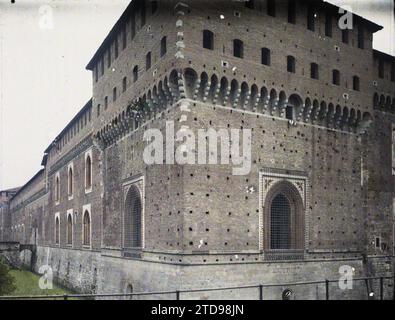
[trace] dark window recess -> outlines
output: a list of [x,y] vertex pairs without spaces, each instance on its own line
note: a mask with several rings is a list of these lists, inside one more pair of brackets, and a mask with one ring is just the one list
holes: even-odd
[[115,86],[113,89],[113,101],[114,103],[117,99],[117,89]]
[[276,15],[276,5],[275,0],[268,0],[267,3],[267,14],[273,17],[277,16]]
[[354,76],[353,79],[353,90],[358,91],[360,91],[360,80],[358,76]]
[[133,40],[136,34],[136,26],[134,13],[132,13],[131,22],[131,40]]
[[391,66],[391,81],[394,82],[395,82],[395,62],[393,62]]
[[333,28],[332,15],[330,13],[326,13],[325,20],[325,36],[330,37],[332,37],[333,32]]
[[98,76],[99,78],[98,73],[99,64],[98,63],[94,69],[95,82],[99,81],[98,80]]
[[167,38],[166,36],[162,38],[161,41],[161,50],[160,52],[162,58],[167,52]]
[[129,191],[127,195],[125,203],[124,224],[124,248],[142,248],[142,203],[140,193],[136,186],[132,186]]
[[271,207],[270,226],[271,230],[270,235],[270,248],[279,250],[290,249],[291,245],[291,207],[289,201],[283,194],[278,194],[273,200]]
[[348,44],[349,42],[349,30],[347,29],[343,29],[342,32],[342,42]]
[[244,46],[242,41],[238,39],[236,39],[233,41],[234,51],[234,56],[239,58],[243,58],[244,54]]
[[319,69],[318,64],[315,63],[311,63],[311,78],[314,79],[319,79]]
[[203,48],[213,50],[214,48],[214,33],[209,30],[203,30]]
[[99,109],[101,109],[101,105],[99,103],[97,106],[97,117],[101,116],[100,115],[101,110]]
[[141,12],[140,10],[141,18],[141,27],[143,27],[145,25],[146,21],[146,10],[145,1],[141,1]]
[[340,72],[337,70],[333,70],[333,76],[332,83],[335,85],[340,85]]
[[358,48],[363,49],[365,48],[364,34],[364,30],[362,26],[359,26],[358,29]]
[[293,120],[293,107],[291,106],[287,106],[286,109],[286,119],[291,120]]
[[133,82],[136,82],[138,79],[138,66],[135,66],[133,70]]
[[122,83],[122,88],[123,92],[125,92],[127,88],[127,79],[128,78],[124,77]]
[[296,23],[296,4],[295,0],[288,0],[288,22],[294,24]]
[[379,78],[383,79],[384,77],[384,62],[381,58],[379,61],[379,66],[378,70]]
[[313,8],[314,7],[309,6],[308,8],[307,19],[307,26],[308,30],[315,31],[315,18],[316,14]]
[[296,61],[294,57],[292,56],[288,56],[287,59],[287,71],[293,73],[297,72],[296,71]]
[[264,65],[270,66],[270,50],[267,48],[262,48],[261,51],[261,63]]
[[106,96],[104,100],[104,103],[105,111],[108,107],[108,97]]
[[118,49],[118,39],[116,38],[114,42],[114,51],[115,59],[117,59],[119,54]]
[[249,8],[250,9],[254,9],[255,7],[255,5],[254,0],[247,0],[245,3],[245,7]]
[[146,70],[149,70],[151,67],[151,62],[152,64],[151,57],[151,52],[148,52],[146,55]]
[[158,1],[151,1],[151,13],[154,14],[155,14],[158,8]]
[[126,30],[125,27],[122,31],[122,49],[125,49],[127,45],[127,37]]

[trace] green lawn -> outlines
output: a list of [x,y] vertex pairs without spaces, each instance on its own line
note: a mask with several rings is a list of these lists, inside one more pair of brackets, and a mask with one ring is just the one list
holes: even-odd
[[26,296],[49,295],[61,295],[70,294],[72,293],[53,285],[53,289],[49,290],[44,290],[40,289],[39,285],[39,281],[40,277],[37,275],[28,271],[22,270],[10,270],[10,274],[14,277],[15,281],[16,290],[10,295],[15,296]]

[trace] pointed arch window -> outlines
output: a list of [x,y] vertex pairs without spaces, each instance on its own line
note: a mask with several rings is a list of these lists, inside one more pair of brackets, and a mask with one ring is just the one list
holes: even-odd
[[167,38],[165,35],[161,40],[161,47],[160,54],[162,58],[167,52]]
[[92,187],[92,163],[91,156],[89,153],[86,158],[85,165],[85,188],[87,189],[91,189]]
[[135,66],[133,69],[133,82],[136,82],[138,79],[138,66]]
[[55,244],[59,244],[60,242],[60,225],[59,218],[60,217],[56,216],[55,221]]
[[57,173],[55,180],[55,201],[58,202],[60,201],[60,179],[58,174]]
[[90,246],[91,244],[91,223],[90,212],[89,214],[88,210],[85,210],[83,218],[83,245],[86,246]]
[[67,245],[72,245],[73,231],[73,225],[72,218],[72,214],[68,214],[67,219]]
[[143,246],[142,241],[142,200],[139,189],[134,185],[130,187],[130,188],[127,194],[125,202],[124,223],[124,248],[140,248]]
[[73,168],[71,165],[68,170],[68,196],[70,197],[74,196],[73,195],[74,179]]

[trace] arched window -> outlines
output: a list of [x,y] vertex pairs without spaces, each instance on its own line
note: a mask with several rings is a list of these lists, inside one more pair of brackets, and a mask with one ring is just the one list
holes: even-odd
[[167,52],[167,38],[165,35],[161,40],[161,47],[160,54],[162,58]]
[[151,1],[151,13],[152,15],[155,14],[158,8],[158,1]]
[[296,22],[296,4],[295,0],[288,0],[288,22],[292,24],[295,24]]
[[360,90],[360,80],[358,76],[354,76],[353,79],[353,90],[358,91]]
[[331,13],[327,12],[325,18],[325,36],[330,37],[332,37],[333,31],[333,26],[332,17]]
[[384,77],[384,61],[381,59],[379,59],[379,63],[378,72],[379,78],[383,79]]
[[203,48],[211,50],[214,50],[214,33],[209,30],[203,30]]
[[332,83],[335,85],[340,85],[340,72],[337,70],[333,70],[333,76]]
[[140,13],[141,23],[141,27],[143,27],[145,25],[146,21],[146,6],[145,1],[141,1],[141,9]]
[[124,77],[122,81],[122,91],[125,92],[127,88],[127,77]]
[[146,71],[150,69],[151,67],[151,52],[148,52],[146,55]]
[[311,63],[311,78],[314,79],[319,79],[319,71],[318,64],[314,63]]
[[136,186],[132,186],[129,190],[125,201],[124,224],[124,248],[142,248],[142,202],[140,192]]
[[72,245],[73,226],[72,223],[72,216],[70,213],[67,217],[67,243],[68,245]]
[[364,49],[365,45],[364,44],[365,41],[364,36],[364,30],[362,26],[360,24],[358,27],[358,48],[363,49]]
[[56,217],[55,220],[55,244],[59,244],[60,242],[60,228],[59,217]]
[[71,167],[69,167],[68,174],[68,195],[71,196],[73,195],[73,168]]
[[97,106],[97,117],[99,117],[101,112],[101,106],[99,103]]
[[243,41],[239,40],[240,39],[237,39],[233,40],[233,42],[234,56],[239,58],[243,58],[244,50],[244,48]]
[[267,48],[262,48],[261,51],[261,63],[264,65],[270,66],[271,60],[270,54],[270,50]]
[[250,9],[254,9],[255,6],[254,1],[255,0],[247,0],[245,3],[245,7]]
[[83,245],[88,246],[90,246],[91,242],[91,221],[89,212],[87,210],[84,212],[83,221]]
[[104,105],[105,111],[108,107],[108,96],[106,96],[104,100]]
[[55,201],[58,202],[60,201],[60,185],[59,176],[56,176],[55,181]]
[[273,17],[277,16],[276,15],[276,5],[275,0],[268,0],[267,3],[267,14]]
[[265,249],[282,252],[282,250],[300,250],[304,248],[305,243],[304,212],[304,206],[302,198],[298,188],[292,183],[288,181],[281,181],[272,185],[267,193],[264,205],[265,223],[266,230],[264,239]]
[[290,232],[290,221],[291,209],[289,200],[282,194],[278,194],[273,200],[271,205],[270,218],[270,249],[291,249]]
[[135,83],[138,79],[138,66],[135,66],[133,69],[133,80]]
[[89,154],[86,159],[85,166],[85,187],[86,189],[90,189],[92,186],[92,162],[91,157]]
[[117,99],[117,89],[115,86],[113,89],[113,101],[114,103]]
[[316,14],[314,8],[311,6],[308,7],[307,20],[307,26],[308,30],[315,31],[315,20]]
[[287,56],[287,71],[293,73],[295,73],[296,67],[296,61],[294,57],[292,56]]

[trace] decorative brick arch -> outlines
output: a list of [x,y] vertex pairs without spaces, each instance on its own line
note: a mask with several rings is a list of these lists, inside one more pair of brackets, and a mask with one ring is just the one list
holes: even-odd
[[272,242],[273,238],[273,227],[272,222],[273,207],[274,203],[279,196],[289,204],[287,209],[289,216],[289,248],[281,248],[291,250],[295,249],[300,250],[304,249],[305,245],[305,208],[302,196],[296,186],[292,183],[286,180],[280,180],[272,185],[266,194],[263,204],[263,228],[264,226],[263,247],[264,250],[275,250],[279,249],[275,247]]

